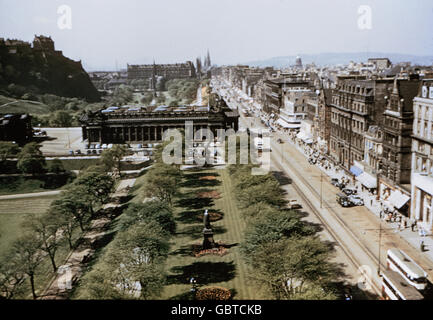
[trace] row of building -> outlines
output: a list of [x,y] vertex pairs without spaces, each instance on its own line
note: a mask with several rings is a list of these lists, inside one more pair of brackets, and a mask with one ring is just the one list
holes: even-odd
[[277,70],[270,68],[254,68],[246,66],[232,66],[220,68],[213,73],[223,78],[233,86],[242,91],[272,119],[274,124],[295,135],[304,143],[310,145],[359,181],[366,188],[375,193],[385,205],[421,222],[427,230],[433,231],[433,96],[433,76],[432,67],[415,67],[407,63],[392,65],[387,58],[370,59],[367,63],[352,63],[344,67],[330,67],[318,68],[314,66],[303,67],[299,64],[286,70]]

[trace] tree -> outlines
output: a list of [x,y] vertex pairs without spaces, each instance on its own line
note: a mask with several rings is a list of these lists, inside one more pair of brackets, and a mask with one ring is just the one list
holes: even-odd
[[66,204],[65,202],[54,202],[51,206],[48,212],[48,216],[56,216],[56,223],[59,229],[63,230],[63,235],[67,240],[71,251],[74,247],[72,241],[74,232],[76,228],[80,225],[79,221],[74,214]]
[[57,251],[63,240],[62,235],[58,235],[58,229],[57,216],[45,214],[46,215],[38,216],[32,215],[25,221],[24,225],[29,231],[36,235],[36,236],[41,243],[40,249],[48,255],[50,259],[54,272],[56,272],[57,268],[55,260],[55,256]]
[[[80,227],[81,231],[85,231],[84,230],[85,223],[92,212],[91,205],[88,200],[92,196],[87,193],[85,189],[79,186],[73,186],[67,191],[63,193],[60,199],[54,201],[51,206],[51,210],[59,214],[66,215],[70,215],[74,216]],[[72,237],[72,232],[70,236]]]
[[134,203],[128,206],[127,210],[124,211],[120,219],[121,230],[125,230],[135,224],[148,221],[156,221],[161,226],[163,230],[171,234],[174,234],[176,230],[176,223],[173,217],[172,210],[165,203],[158,201],[150,201],[143,204],[138,204]]
[[148,173],[147,182],[148,187],[146,190],[146,195],[152,197],[156,197],[160,200],[166,202],[171,206],[173,196],[178,192],[179,184],[181,180],[181,174],[179,170],[176,166],[169,165],[161,163],[157,163]]
[[17,155],[20,151],[20,149],[18,145],[14,143],[6,141],[0,141],[0,161],[3,162],[7,160],[7,159]]
[[241,251],[247,261],[248,262],[253,263],[252,257],[254,253],[266,244],[279,241],[281,239],[300,235],[301,236],[310,235],[315,231],[300,220],[297,212],[289,210],[278,210],[274,209],[269,211],[263,215],[259,215],[248,224],[244,234],[244,240],[241,245]]
[[90,205],[93,214],[94,206],[97,204],[102,204],[106,202],[109,198],[110,194],[114,188],[114,182],[115,182],[113,178],[104,173],[92,172],[86,172],[78,177],[74,182],[71,187],[80,194],[82,194],[86,200]]
[[10,164],[13,164],[13,166],[8,166],[8,162],[7,159],[16,156],[20,151],[20,149],[17,144],[11,142],[1,141],[0,142],[0,173],[4,173],[8,172],[8,167],[12,168],[14,165],[12,161]]
[[50,163],[49,168],[49,172],[58,174],[59,173],[65,172],[65,169],[61,160],[57,158],[54,158]]
[[123,145],[118,145],[116,144],[111,148],[103,151],[101,155],[100,161],[104,164],[105,168],[109,171],[113,169],[120,174],[121,164],[121,160],[128,154],[128,150],[127,146]]
[[113,297],[131,299],[131,297],[138,297],[144,299],[148,299],[158,296],[162,290],[165,280],[164,264],[169,250],[168,235],[157,222],[152,221],[136,224],[125,230],[120,232],[107,248],[106,254],[102,258],[102,262],[94,269],[83,278],[84,290],[83,298],[98,299],[106,299]]
[[[340,270],[335,264],[329,262],[331,252],[329,247],[317,238],[313,237],[307,237],[299,238],[295,237],[290,239],[283,239],[276,242],[270,242],[265,244],[256,251],[252,253],[252,259],[254,263],[253,271],[251,276],[258,284],[263,285],[271,292],[276,299],[292,299],[296,296],[307,296],[310,288],[326,288],[329,282],[338,277]],[[323,294],[332,298],[333,294]]]
[[32,174],[44,172],[45,159],[42,153],[39,149],[40,145],[34,142],[26,144],[18,155],[18,159],[17,168],[24,173],[28,173]]
[[51,121],[51,124],[56,127],[70,127],[72,126],[73,118],[69,112],[63,110],[59,110],[55,112]]
[[35,289],[34,279],[36,270],[43,260],[43,256],[40,249],[42,244],[41,240],[33,233],[27,233],[26,235],[22,236],[14,242],[13,247],[13,257],[15,265],[21,266],[21,271],[29,277],[33,299],[37,298],[36,294]]
[[17,260],[14,257],[13,253],[10,252],[0,260],[0,297],[7,299],[12,299],[17,295],[23,293],[23,289],[22,285],[25,280],[25,274],[21,270],[22,266],[17,264]]

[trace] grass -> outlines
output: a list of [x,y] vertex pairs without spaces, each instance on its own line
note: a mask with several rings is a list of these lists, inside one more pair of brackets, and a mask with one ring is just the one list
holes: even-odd
[[[0,113],[23,113],[38,114],[40,115],[49,113],[49,107],[43,103],[27,100],[23,100],[11,98],[0,95]],[[6,104],[14,101],[18,101],[16,103],[12,103],[5,106],[2,106]]]
[[26,215],[31,213],[36,214],[42,214],[46,212],[52,201],[56,199],[57,196],[46,196],[44,197],[39,197],[18,199],[0,200],[0,255],[4,254],[15,240],[22,234],[23,230],[22,223],[25,222]]
[[[229,175],[225,170],[208,170],[198,172],[186,172],[186,180],[182,189],[183,196],[178,200],[176,208],[176,218],[178,225],[177,233],[172,242],[172,247],[167,261],[168,277],[168,283],[163,292],[162,299],[183,299],[188,296],[190,288],[189,280],[192,275],[200,286],[221,286],[231,290],[235,299],[267,299],[266,295],[248,279],[246,266],[239,252],[239,244],[242,240],[246,225],[236,205]],[[228,254],[222,257],[209,255],[196,258],[191,255],[190,246],[196,243],[201,243],[203,238],[202,234],[203,224],[194,217],[206,209],[223,214],[223,219],[212,223],[215,241],[220,241],[230,246]],[[216,190],[222,196],[218,199],[195,199],[196,192]],[[199,180],[198,177],[208,175],[215,175],[217,180]]]
[[[7,252],[13,243],[24,231],[23,223],[25,222],[27,214],[32,213],[38,215],[45,213],[51,203],[58,196],[48,196],[44,197],[39,197],[22,199],[0,200],[0,257]],[[41,295],[54,275],[51,262],[47,255],[37,269],[35,276],[35,286],[37,295]],[[59,248],[55,258],[57,266],[62,265],[70,251],[66,239]],[[16,297],[17,299],[32,299],[30,284],[28,280],[23,283],[24,294]],[[78,227],[73,238],[74,242],[80,235],[80,231]]]

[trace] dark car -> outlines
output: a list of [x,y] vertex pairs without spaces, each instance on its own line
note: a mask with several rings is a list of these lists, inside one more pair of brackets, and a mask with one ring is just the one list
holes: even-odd
[[355,189],[345,188],[341,190],[343,191],[342,192],[347,195],[347,196],[352,195],[357,193],[357,190]]
[[336,178],[331,178],[331,184],[335,186],[337,186],[338,183],[339,185],[339,180]]
[[352,206],[352,202],[350,200],[348,196],[343,193],[338,193],[336,196],[336,200],[340,205],[344,207],[348,207]]
[[282,139],[278,138],[277,141],[280,145],[281,144],[283,143]]

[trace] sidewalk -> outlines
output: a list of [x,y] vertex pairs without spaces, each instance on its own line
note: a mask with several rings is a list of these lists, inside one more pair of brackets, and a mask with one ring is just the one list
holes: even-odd
[[[372,213],[376,216],[377,220],[382,220],[382,228],[389,230],[390,229],[414,248],[423,256],[427,257],[433,263],[433,235],[421,236],[416,229],[412,232],[410,225],[406,226],[404,229],[400,230],[400,222],[385,222],[384,217],[380,218],[380,212],[383,208],[380,202],[376,200],[376,196],[366,191],[362,191],[361,184],[357,181],[353,184],[353,179],[345,174],[343,170],[339,169],[339,174],[347,178],[350,182],[346,187],[358,189],[358,194],[364,201],[364,206]],[[336,174],[336,168],[330,163],[331,169],[327,170],[322,165],[314,165],[329,177],[334,177]],[[307,158],[309,158],[302,147],[290,139],[285,139],[289,143],[299,151]],[[421,241],[423,241],[425,249],[423,253],[421,253],[420,248]],[[285,135],[283,134],[285,133],[279,132],[277,133]]]
[[[405,227],[403,230],[399,231],[400,223],[398,222],[388,222],[382,221],[381,227],[385,230],[399,236],[403,240],[421,256],[427,258],[432,264],[433,260],[433,235],[423,236],[419,235],[417,231],[412,231],[410,225]],[[350,187],[358,187],[358,194],[364,201],[364,207],[368,209],[369,212],[374,214],[377,225],[381,221],[380,217],[380,213],[382,209],[382,205],[377,201],[375,196],[366,191],[362,191],[361,184],[357,181],[354,183],[352,178],[347,176],[343,170],[338,170],[329,162],[330,169],[326,169],[319,165],[315,165],[315,167],[320,169],[327,177],[342,176],[347,177],[350,182],[347,186]],[[299,151],[303,156],[307,158],[309,157],[303,148],[290,138],[288,134],[278,129],[275,133],[280,135],[284,142],[286,142]],[[420,246],[421,241],[424,241],[425,251],[421,253]],[[254,101],[254,105],[258,102]],[[236,93],[239,90],[235,90]]]

